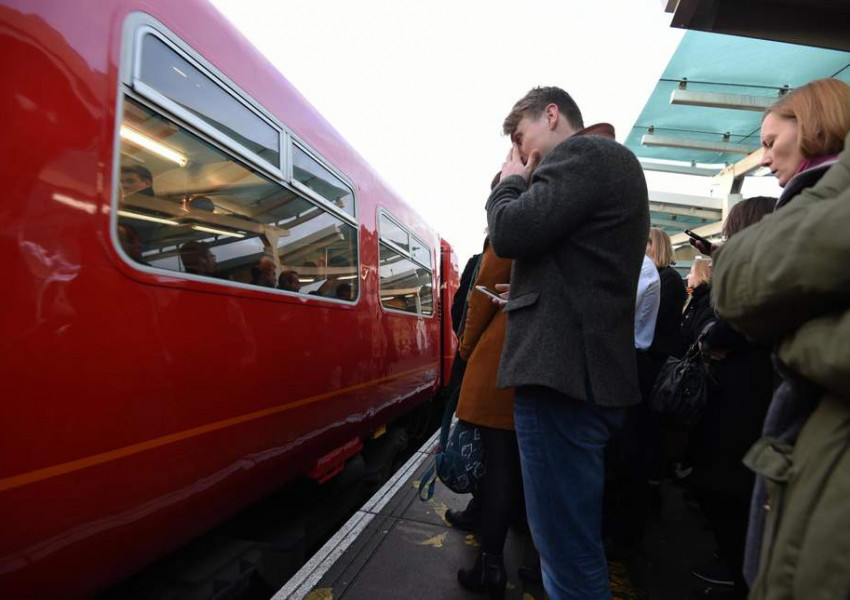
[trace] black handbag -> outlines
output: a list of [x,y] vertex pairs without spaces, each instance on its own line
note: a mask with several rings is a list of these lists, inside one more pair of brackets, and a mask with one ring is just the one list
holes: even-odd
[[701,419],[708,400],[711,383],[711,377],[699,346],[704,336],[704,333],[689,349],[683,358],[668,357],[655,382],[650,397],[650,411],[676,425],[688,427],[695,425]]

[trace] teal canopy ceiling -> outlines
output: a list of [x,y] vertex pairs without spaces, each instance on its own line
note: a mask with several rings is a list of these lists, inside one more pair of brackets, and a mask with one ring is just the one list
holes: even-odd
[[759,96],[776,99],[784,87],[796,88],[816,78],[834,77],[850,83],[850,52],[832,50],[712,33],[687,31],[626,140],[626,144],[638,157],[708,164],[735,163],[745,155],[738,153],[665,147],[649,147],[641,144],[641,139],[652,127],[654,135],[720,143],[724,141],[724,134],[729,133],[728,143],[743,144],[755,151],[759,145],[759,131],[762,113],[744,110],[670,104],[672,91],[680,88],[680,82],[687,80],[686,89],[690,91]]

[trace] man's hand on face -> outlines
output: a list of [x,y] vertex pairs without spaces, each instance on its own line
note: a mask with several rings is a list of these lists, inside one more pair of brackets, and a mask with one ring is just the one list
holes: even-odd
[[502,167],[501,176],[501,180],[513,175],[520,175],[528,182],[533,172],[541,160],[541,155],[537,150],[533,150],[529,156],[527,162],[523,164],[518,144],[514,143]]

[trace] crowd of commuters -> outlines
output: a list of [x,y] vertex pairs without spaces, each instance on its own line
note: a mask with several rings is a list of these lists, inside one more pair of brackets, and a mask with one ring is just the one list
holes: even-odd
[[[842,153],[850,131],[850,87],[838,79],[816,80],[783,96],[765,112],[762,123],[763,164],[784,188],[779,198],[755,197],[739,201],[726,215],[720,243],[691,242],[697,248],[685,286],[677,271],[670,237],[661,229],[650,229],[646,185],[639,163],[614,137],[609,124],[585,127],[577,104],[560,88],[535,88],[514,105],[503,126],[513,145],[487,201],[488,236],[482,255],[471,260],[464,273],[465,289],[452,311],[461,345],[452,383],[460,395],[457,417],[480,427],[487,471],[466,510],[446,514],[452,525],[480,532],[483,546],[475,565],[457,572],[461,586],[504,598],[506,576],[502,553],[507,529],[523,510],[540,560],[540,575],[549,598],[610,599],[607,558],[619,551],[638,552],[649,515],[663,510],[658,483],[675,472],[706,519],[718,545],[715,560],[692,571],[707,584],[705,598],[850,598],[850,290],[850,149]],[[709,384],[704,411],[697,425],[674,426],[649,410],[652,389],[666,360],[684,356],[689,349],[697,351]],[[500,301],[473,292],[478,285],[504,291]]]

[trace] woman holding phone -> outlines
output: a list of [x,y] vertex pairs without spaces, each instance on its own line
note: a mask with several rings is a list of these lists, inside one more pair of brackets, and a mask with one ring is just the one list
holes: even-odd
[[[479,427],[487,469],[475,498],[480,500],[479,533],[481,537],[481,552],[472,568],[458,570],[458,580],[462,586],[476,592],[487,592],[490,598],[504,598],[507,580],[503,559],[503,549],[509,526],[522,510],[522,483],[518,445],[514,425],[514,390],[498,388],[496,383],[500,359],[507,326],[507,315],[484,293],[476,289],[470,294],[463,332],[460,339],[460,356],[468,361],[458,402],[457,417]],[[478,273],[473,285],[494,289],[496,284],[509,282],[512,261],[498,257],[486,239]]]
[[[714,323],[707,331],[702,343],[702,350],[709,356],[713,377],[713,384],[702,422],[693,436],[693,473],[689,479],[690,485],[714,534],[718,547],[715,559],[693,569],[693,574],[712,586],[726,586],[729,600],[746,597],[747,587],[742,577],[749,504],[755,476],[741,462],[747,451],[760,436],[761,428],[773,391],[774,379],[769,347],[752,343],[712,312]],[[759,196],[746,199],[735,205],[724,222],[723,233],[725,239],[731,239],[772,212],[776,198]]]

